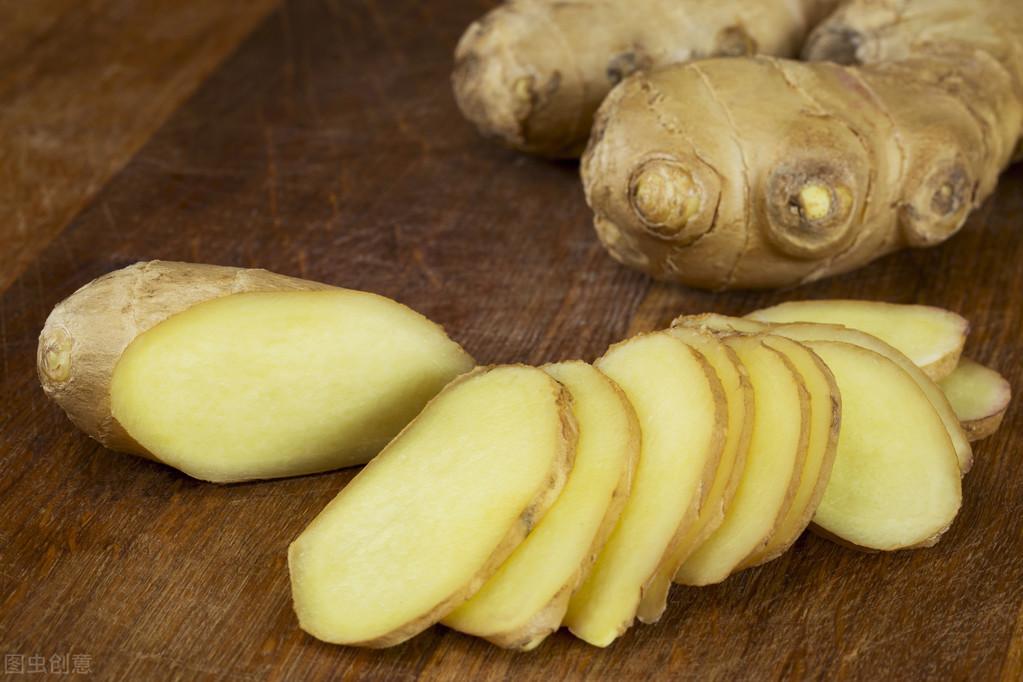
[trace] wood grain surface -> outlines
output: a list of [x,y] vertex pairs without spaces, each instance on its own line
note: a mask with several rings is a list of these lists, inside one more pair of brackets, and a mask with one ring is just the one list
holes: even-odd
[[513,653],[438,626],[391,650],[366,650],[324,644],[301,632],[291,610],[285,547],[354,474],[352,470],[262,483],[218,485],[197,482],[158,464],[105,450],[78,431],[40,389],[33,369],[37,337],[49,309],[79,286],[112,269],[153,257],[259,267],[390,296],[436,320],[481,363],[591,360],[631,332],[658,328],[680,313],[739,313],[789,299],[839,297],[927,303],[958,311],[972,322],[966,353],[1023,386],[1018,340],[1023,321],[1023,167],[1008,170],[994,195],[957,236],[939,247],[898,253],[848,275],[793,290],[718,294],[658,283],[616,264],[596,242],[575,167],[519,156],[479,137],[456,111],[448,81],[454,44],[465,27],[492,3],[449,0],[310,0],[206,3],[53,0],[0,6],[0,133],[0,651],[8,668],[90,673],[98,679],[693,680],[1023,680],[1023,483],[1019,405],[1013,404],[999,433],[976,444],[976,464],[964,481],[964,509],[935,548],[886,554],[857,553],[807,534],[783,557],[708,588],[674,588],[662,622],[634,627],[607,649],[592,648],[561,631],[532,653]]

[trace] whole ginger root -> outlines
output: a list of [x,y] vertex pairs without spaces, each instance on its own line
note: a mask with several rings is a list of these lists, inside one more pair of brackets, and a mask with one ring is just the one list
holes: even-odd
[[699,58],[759,54],[796,57],[809,30],[837,6],[837,0],[528,0],[507,0],[467,28],[456,49],[452,80],[456,99],[464,115],[483,133],[521,151],[556,158],[578,157],[585,145],[595,111],[613,86],[634,72]]
[[711,290],[791,286],[845,272],[902,247],[934,245],[953,235],[994,188],[999,174],[1018,153],[1023,122],[1023,4],[1016,0],[987,0],[966,5],[950,0],[852,0],[818,26],[806,42],[803,61],[764,57],[694,61],[633,75],[610,92],[599,111],[580,170],[598,234],[614,257],[655,277]]

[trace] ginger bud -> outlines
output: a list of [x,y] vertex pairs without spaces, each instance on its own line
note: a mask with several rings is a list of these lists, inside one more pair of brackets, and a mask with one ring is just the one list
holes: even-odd
[[854,198],[849,175],[841,165],[813,164],[803,163],[792,166],[781,166],[770,176],[764,196],[766,218],[765,233],[773,245],[791,256],[820,258],[835,254],[847,245],[852,233]]
[[688,169],[674,160],[658,158],[643,163],[633,175],[629,196],[630,203],[637,216],[656,235],[683,240],[694,239],[700,234],[688,229],[692,217],[699,212],[702,202],[701,189]]
[[969,212],[973,207],[973,184],[967,171],[961,163],[952,162],[940,164],[920,182],[916,188],[908,188],[908,201],[900,207],[899,218],[903,233],[908,243],[913,246],[928,246],[940,243],[957,231],[964,223]]

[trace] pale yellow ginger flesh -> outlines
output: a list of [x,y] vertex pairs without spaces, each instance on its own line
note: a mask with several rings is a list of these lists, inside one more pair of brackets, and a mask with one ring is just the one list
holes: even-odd
[[811,221],[820,220],[828,216],[833,211],[832,190],[825,186],[817,184],[810,184],[803,187],[798,193],[800,207],[806,219]]
[[720,526],[677,570],[674,581],[688,585],[706,585],[723,581],[750,556],[764,548],[791,506],[801,475],[808,445],[810,398],[791,362],[783,355],[752,336],[731,336],[723,339],[736,353],[749,374],[754,393],[754,421],[751,442],[743,475],[733,500]]
[[751,439],[754,420],[754,397],[748,374],[735,352],[707,330],[694,328],[676,327],[665,331],[698,350],[709,362],[722,383],[727,407],[727,420],[725,441],[716,474],[699,517],[686,534],[675,545],[672,555],[663,559],[661,568],[644,592],[637,613],[638,619],[647,623],[656,622],[664,612],[668,595],[676,569],[722,523],[741,479]]
[[[256,269],[166,261],[139,262],[94,279],[53,308],[40,334],[37,361],[40,382],[47,395],[65,410],[75,424],[107,448],[167,463],[194,477],[220,482],[304,474],[366,462],[449,381],[474,367],[474,361],[436,324],[392,299]],[[116,371],[117,417],[113,413],[112,387]]]
[[201,480],[226,481],[294,475],[365,463],[378,452],[449,380],[473,367],[470,358],[433,323],[391,300],[369,293],[335,289],[322,291],[239,293],[206,301],[173,316],[133,339],[116,364],[110,383],[111,414],[137,443],[159,460]]
[[957,365],[969,328],[967,320],[954,312],[932,306],[911,304],[896,304],[876,301],[831,299],[819,300],[791,301],[748,313],[747,318],[770,323],[806,322],[839,324],[872,334],[899,350],[923,370],[932,379],[936,381],[948,375]]
[[594,364],[620,385],[635,409],[641,428],[641,452],[631,493],[622,515],[582,587],[571,599],[564,623],[574,635],[595,646],[607,646],[632,624],[644,589],[660,568],[664,558],[672,555],[673,546],[696,520],[713,481],[724,444],[728,410],[721,383],[704,357],[676,338],[662,332],[636,336],[611,348]]
[[806,344],[823,359],[834,375],[842,396],[842,423],[837,454],[828,487],[814,517],[814,523],[830,537],[863,549],[892,550],[932,544],[951,524],[961,504],[960,473],[953,444],[931,402],[903,368],[883,355],[848,342],[807,340]]
[[833,340],[856,344],[885,356],[900,365],[913,379],[935,407],[954,445],[961,470],[965,473],[972,467],[973,457],[972,448],[959,420],[941,389],[926,373],[902,352],[874,335],[860,330],[827,323],[801,322],[772,324],[748,318],[737,318],[716,314],[706,314],[695,316],[683,316],[673,321],[675,325],[705,327],[725,332],[757,333],[766,331],[802,342],[809,340]]
[[956,453],[961,471],[965,474],[973,464],[973,451],[960,423],[947,398],[938,385],[932,380],[914,363],[897,349],[871,334],[854,329],[827,324],[803,323],[779,324],[771,328],[771,333],[787,337],[805,343],[816,340],[839,341],[857,345],[884,356],[902,368],[911,378],[933,406],[941,421]]
[[331,643],[388,646],[406,640],[436,622],[478,590],[544,516],[562,490],[573,462],[577,434],[568,394],[562,386],[542,370],[521,366],[503,366],[471,372],[445,388],[408,427],[358,474],[291,544],[288,555],[294,605],[301,628],[318,638]]
[[1011,388],[1007,380],[996,371],[966,357],[961,357],[958,365],[952,373],[937,383],[947,397],[952,408],[959,420],[968,439],[973,441],[988,437],[996,431],[1000,426],[1011,399]]
[[482,637],[500,646],[530,650],[560,626],[570,598],[586,575],[618,520],[628,499],[640,447],[640,428],[632,406],[618,386],[592,365],[577,360],[544,366],[544,370],[567,387],[573,398],[573,412],[580,428],[574,467],[558,500],[535,529],[479,591],[442,620],[443,624],[463,632]]
[[750,555],[742,563],[743,567],[761,564],[780,556],[794,543],[810,523],[828,485],[836,455],[841,419],[841,395],[832,373],[819,357],[805,346],[789,339],[768,334],[758,336],[765,345],[785,355],[792,363],[809,394],[810,410],[807,453],[792,503],[784,517],[764,547]]

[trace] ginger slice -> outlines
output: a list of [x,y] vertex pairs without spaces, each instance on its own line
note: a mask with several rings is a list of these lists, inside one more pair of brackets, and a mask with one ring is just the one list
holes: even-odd
[[578,360],[543,366],[544,370],[567,387],[573,398],[573,411],[580,427],[575,462],[565,487],[552,509],[479,592],[448,615],[441,623],[460,631],[485,638],[499,646],[532,650],[560,626],[570,598],[581,583],[616,524],[627,502],[640,447],[640,429],[633,407],[617,384],[591,365]]
[[755,334],[765,332],[772,326],[768,323],[759,321],[744,317],[736,317],[715,313],[704,313],[696,315],[683,315],[676,318],[671,322],[672,327],[707,329],[714,332]]
[[852,328],[820,323],[792,323],[771,326],[771,333],[787,337],[805,343],[814,340],[830,340],[851,343],[875,352],[890,359],[906,371],[935,408],[954,446],[961,471],[965,474],[972,465],[973,457],[972,448],[954,411],[947,398],[938,385],[925,374],[918,366],[902,353],[874,335]]
[[221,297],[192,306],[138,335],[124,350],[110,377],[111,416],[154,458],[197,478],[220,482],[311,473],[366,462],[405,426],[444,385],[473,366],[473,361],[432,322],[390,299],[363,292],[336,289],[319,291],[246,292]]
[[935,381],[945,377],[955,369],[969,329],[969,322],[958,314],[938,307],[913,304],[896,304],[878,301],[834,299],[790,301],[749,313],[746,317],[759,321],[771,323],[810,322],[837,324],[857,329],[876,336],[903,353]]
[[973,457],[972,448],[960,422],[940,387],[918,366],[902,352],[870,333],[844,326],[824,323],[802,322],[773,324],[746,318],[737,318],[713,313],[696,316],[682,316],[673,320],[672,325],[705,327],[728,333],[755,333],[767,331],[801,342],[818,339],[841,341],[855,344],[881,354],[895,362],[909,374],[933,404],[947,430],[955,448],[962,473],[966,473],[972,465]]
[[707,330],[692,328],[675,327],[666,331],[698,350],[713,367],[724,388],[728,415],[725,440],[719,465],[705,503],[697,520],[676,546],[672,556],[665,558],[656,576],[644,592],[637,614],[640,620],[647,623],[656,622],[662,615],[675,571],[695,549],[721,525],[741,479],[752,434],[754,407],[753,391],[745,368],[734,351]]
[[968,440],[975,441],[992,435],[1000,426],[1011,398],[1011,388],[1007,380],[996,371],[966,357],[961,357],[958,365],[954,371],[938,383],[963,427]]
[[690,585],[705,585],[720,582],[737,570],[744,560],[763,549],[786,515],[796,493],[808,448],[810,398],[791,362],[786,356],[764,344],[756,336],[727,336],[722,340],[736,352],[748,372],[754,393],[754,423],[745,469],[734,498],[721,525],[679,568],[675,575],[675,582]]
[[807,453],[793,501],[787,513],[765,546],[745,559],[740,567],[748,567],[764,563],[778,557],[788,549],[809,525],[826,489],[835,460],[841,421],[841,396],[832,372],[818,356],[804,345],[783,337],[774,336],[767,333],[760,337],[765,345],[784,354],[791,361],[810,396],[810,417]]
[[695,522],[710,489],[724,446],[727,411],[722,384],[705,358],[689,346],[662,331],[640,335],[614,346],[594,364],[620,385],[634,407],[641,426],[641,452],[630,496],[618,523],[581,588],[571,600],[563,623],[578,637],[595,646],[607,646],[633,623],[642,593],[676,543]]
[[575,454],[576,428],[567,391],[547,373],[524,365],[477,369],[451,383],[375,458],[334,498],[291,545],[288,553],[294,605],[302,629],[326,642],[381,647],[403,642],[442,618],[481,586],[539,522],[562,490]]
[[842,396],[842,426],[832,475],[813,522],[829,537],[855,547],[876,550],[892,550],[933,544],[952,522],[961,504],[961,479],[954,447],[931,401],[902,367],[883,355],[854,344],[829,340],[808,340],[803,342],[819,355],[832,371]]

